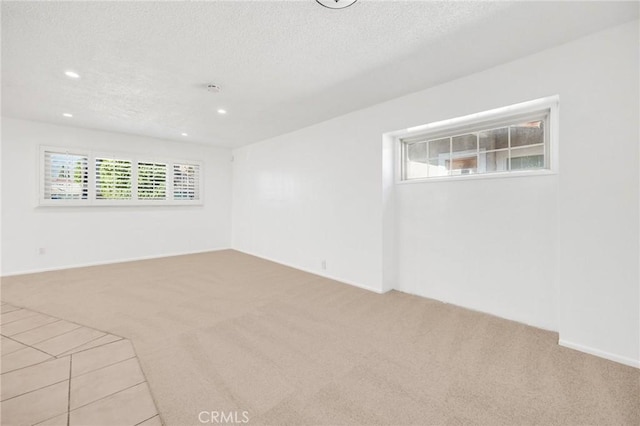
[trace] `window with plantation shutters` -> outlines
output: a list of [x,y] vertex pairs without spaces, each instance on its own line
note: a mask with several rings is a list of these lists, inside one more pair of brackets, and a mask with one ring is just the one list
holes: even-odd
[[43,176],[43,196],[44,200],[88,200],[88,164],[89,159],[87,155],[62,152],[45,151],[44,155]]
[[166,200],[167,184],[167,165],[163,163],[147,162],[138,162],[138,183],[137,187],[139,199],[152,200]]
[[173,167],[173,192],[174,200],[200,200],[200,181],[200,170],[199,165],[191,164],[183,164],[175,163]]
[[107,158],[96,158],[95,163],[95,184],[96,192],[95,196],[97,200],[127,200],[132,198],[132,164],[130,160],[115,159]]
[[40,146],[39,206],[108,206],[199,205],[203,204],[201,175],[203,168],[202,163],[196,161],[171,159],[124,153],[100,153],[71,148]]

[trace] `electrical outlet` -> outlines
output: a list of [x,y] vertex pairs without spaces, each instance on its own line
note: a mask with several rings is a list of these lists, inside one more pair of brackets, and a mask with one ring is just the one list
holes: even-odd
[[321,264],[321,268],[324,270],[328,269],[327,268],[326,260],[322,260]]
[[46,254],[46,249],[43,247],[39,247],[37,250],[37,254],[42,255]]

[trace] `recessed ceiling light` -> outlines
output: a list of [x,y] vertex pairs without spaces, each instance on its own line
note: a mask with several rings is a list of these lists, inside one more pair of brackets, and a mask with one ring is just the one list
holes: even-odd
[[223,109],[219,109],[216,111],[220,114],[226,114],[227,112],[227,111]]
[[188,137],[188,134],[183,132],[182,134],[181,132],[181,135],[186,137],[187,135]]
[[73,71],[67,71],[66,70],[65,75],[71,78],[76,79],[80,78],[80,75],[77,73]]
[[74,116],[73,115],[69,113],[63,113],[63,116],[66,117],[70,118]]

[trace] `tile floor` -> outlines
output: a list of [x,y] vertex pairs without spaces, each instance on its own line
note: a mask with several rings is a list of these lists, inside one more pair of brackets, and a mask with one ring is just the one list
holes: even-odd
[[149,426],[162,424],[133,347],[129,340],[77,324],[1,302],[0,309],[0,355],[0,424],[8,426],[38,425],[59,426],[140,425]]

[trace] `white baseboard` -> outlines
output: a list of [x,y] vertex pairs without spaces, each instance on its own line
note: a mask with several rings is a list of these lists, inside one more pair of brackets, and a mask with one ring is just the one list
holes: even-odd
[[590,347],[571,342],[561,339],[560,338],[558,344],[561,346],[576,350],[582,352],[612,361],[640,369],[640,360],[636,360],[628,357],[621,356],[597,349]]
[[309,269],[302,267],[278,260],[265,256],[243,250],[232,248],[233,250],[269,261],[275,263],[285,266],[300,270],[308,273],[326,278],[346,284],[366,290],[376,293],[381,294],[388,292],[365,285],[348,280],[338,277],[333,276]]
[[132,258],[108,260],[109,261],[102,261],[90,262],[66,265],[53,267],[39,268],[28,270],[24,270],[7,273],[3,273],[0,277],[7,277],[28,274],[63,270],[95,266],[123,263],[145,260],[157,259],[161,258],[178,256],[224,250],[229,250],[229,247],[224,247],[222,248],[215,248],[193,251],[169,253],[158,255],[143,256]]

